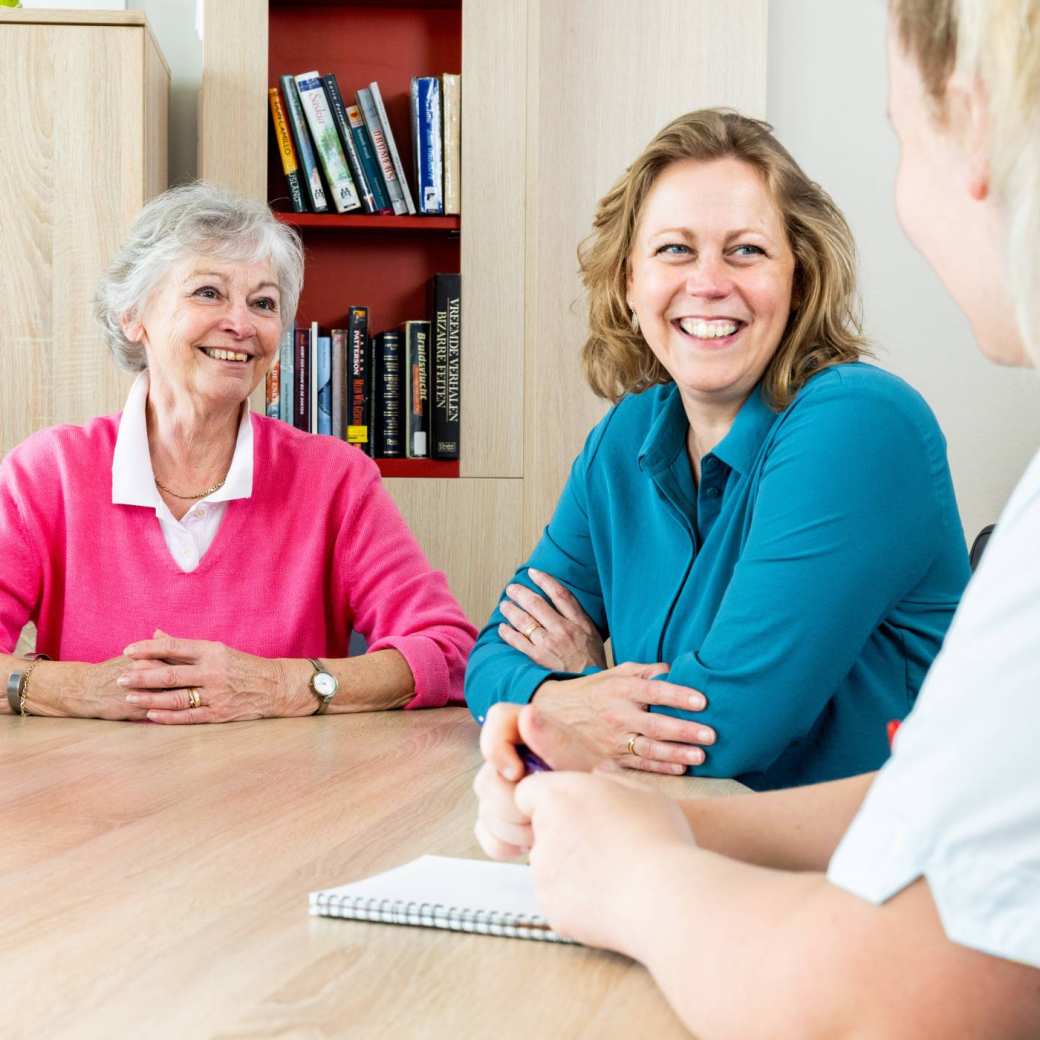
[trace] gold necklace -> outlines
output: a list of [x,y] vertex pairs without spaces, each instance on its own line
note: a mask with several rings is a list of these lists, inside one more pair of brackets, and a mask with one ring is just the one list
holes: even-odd
[[179,494],[160,482],[157,477],[153,476],[154,482],[158,488],[176,498],[184,500],[195,500],[203,498],[217,491],[223,486],[227,479],[227,475],[217,484],[199,493],[187,495]]

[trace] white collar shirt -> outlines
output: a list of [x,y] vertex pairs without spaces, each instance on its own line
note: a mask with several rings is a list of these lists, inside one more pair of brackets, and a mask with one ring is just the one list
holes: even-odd
[[828,877],[834,884],[879,905],[922,876],[926,879],[948,939],[992,955],[1040,968],[1040,772],[1037,746],[1040,741],[1040,514],[1040,457],[1038,453],[1009,501],[923,685],[915,708],[897,734],[892,756],[878,776],[829,865]]
[[146,407],[149,385],[148,370],[140,373],[132,386],[120,419],[112,466],[112,504],[136,506],[154,510],[169,552],[179,569],[188,573],[195,571],[217,535],[230,500],[251,498],[253,483],[253,433],[248,403],[243,406],[232,462],[223,485],[210,495],[195,502],[180,520],[176,520],[156,488],[147,435]]

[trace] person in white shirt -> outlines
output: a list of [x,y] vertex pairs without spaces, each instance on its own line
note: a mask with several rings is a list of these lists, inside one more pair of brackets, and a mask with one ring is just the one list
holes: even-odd
[[[943,1037],[1037,1039],[1040,1034],[1040,474],[1038,453],[1011,498],[888,763],[878,773],[794,790],[682,803],[634,786],[618,776],[577,772],[596,764],[579,740],[538,716],[538,706],[497,705],[481,733],[486,763],[477,777],[478,837],[489,856],[512,859],[529,851],[539,899],[554,929],[586,943],[619,951],[645,963],[685,1023],[701,1038]],[[970,320],[984,355],[1000,364],[1040,368],[1040,0],[890,0],[890,117],[903,148],[896,192],[900,221]],[[515,745],[523,741],[560,772],[524,775]]]

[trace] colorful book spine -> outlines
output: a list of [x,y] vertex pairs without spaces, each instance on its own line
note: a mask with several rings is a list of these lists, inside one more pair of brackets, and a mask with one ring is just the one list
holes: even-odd
[[418,212],[435,216],[441,214],[444,210],[440,80],[436,77],[413,77],[411,81],[410,98]]
[[332,329],[330,334],[331,338],[331,350],[332,434],[341,439],[346,439],[347,395],[347,378],[346,367],[348,350],[347,345],[347,329]]
[[332,370],[331,355],[332,349],[330,336],[318,336],[318,343],[316,368],[317,372],[317,425],[316,432],[321,435],[331,435],[333,430],[332,421]]
[[357,105],[346,106],[347,118],[360,162],[364,168],[374,198],[375,212],[380,214],[393,212],[387,193],[379,161],[373,149],[373,145],[361,112]]
[[426,458],[428,454],[428,441],[430,408],[429,391],[429,351],[430,323],[426,321],[409,321],[402,324],[404,359],[403,377],[405,393],[404,407],[405,451],[408,458]]
[[361,203],[342,148],[334,120],[318,72],[314,70],[295,76],[300,99],[337,212],[346,212],[361,208]]
[[293,426],[306,432],[310,432],[310,388],[309,384],[310,340],[310,332],[307,327],[296,329],[294,348],[294,363]]
[[443,137],[444,193],[444,214],[459,214],[461,210],[461,78],[458,74],[442,74],[442,115]]
[[270,112],[283,170],[286,176],[290,199],[294,212],[305,212],[307,207],[303,197],[303,189],[296,154],[287,123],[278,88],[273,87],[268,90]]
[[336,77],[332,73],[320,77],[331,114],[339,136],[343,151],[348,163],[363,207],[368,214],[376,212],[375,197],[371,189],[366,171],[360,160],[348,120]]
[[280,356],[276,355],[273,363],[266,373],[265,382],[265,413],[267,417],[276,419],[280,418],[281,403],[280,398],[281,387],[280,376]]
[[414,212],[414,208],[410,211],[397,175],[376,107],[369,89],[363,88],[357,91],[356,97],[358,106],[363,116],[373,149],[377,157],[390,203],[395,215],[402,215]]
[[371,364],[368,328],[368,311],[366,307],[353,306],[348,309],[348,363],[349,367],[347,440],[369,455],[373,454],[371,411]]
[[408,214],[416,214],[416,209],[406,177],[404,169],[378,83],[374,81],[369,84],[372,101],[378,116],[395,172],[400,184]]
[[293,375],[294,367],[293,360],[295,336],[295,326],[286,331],[282,338],[279,350],[280,388],[280,419],[288,424],[293,426],[293,392],[294,386]]
[[329,209],[320,173],[308,133],[305,116],[300,101],[295,79],[290,75],[284,75],[280,78],[287,119],[303,175],[302,179],[310,208],[316,212],[325,212]]
[[375,452],[377,457],[390,458],[404,457],[402,404],[401,335],[397,330],[389,330],[378,334],[375,340],[376,381],[375,412]]
[[318,433],[318,358],[320,329],[317,321],[311,323],[309,330],[309,352],[307,373],[309,430],[313,435]]
[[459,274],[435,274],[430,281],[432,407],[431,411],[432,457],[438,459],[458,459],[460,447],[461,377],[461,280]]

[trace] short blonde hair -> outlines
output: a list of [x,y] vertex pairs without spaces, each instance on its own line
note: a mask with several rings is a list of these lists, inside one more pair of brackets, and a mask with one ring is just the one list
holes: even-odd
[[1035,365],[1040,366],[1040,0],[889,0],[896,35],[905,52],[915,61],[939,119],[944,119],[947,86],[951,76],[978,80],[985,86],[991,127],[991,171],[994,190],[1004,210],[1009,279],[1021,332]]
[[779,411],[787,406],[812,374],[833,365],[857,360],[869,353],[862,334],[854,241],[845,218],[827,193],[808,177],[773,135],[770,124],[723,109],[705,109],[682,115],[659,132],[598,205],[591,234],[579,248],[579,265],[588,296],[589,334],[582,353],[587,380],[595,393],[610,400],[672,380],[639,333],[633,329],[626,300],[629,257],[642,206],[660,173],[673,163],[685,160],[710,161],[732,157],[749,164],[761,174],[781,215],[795,260],[792,313],[779,345],[761,380],[768,402]]

